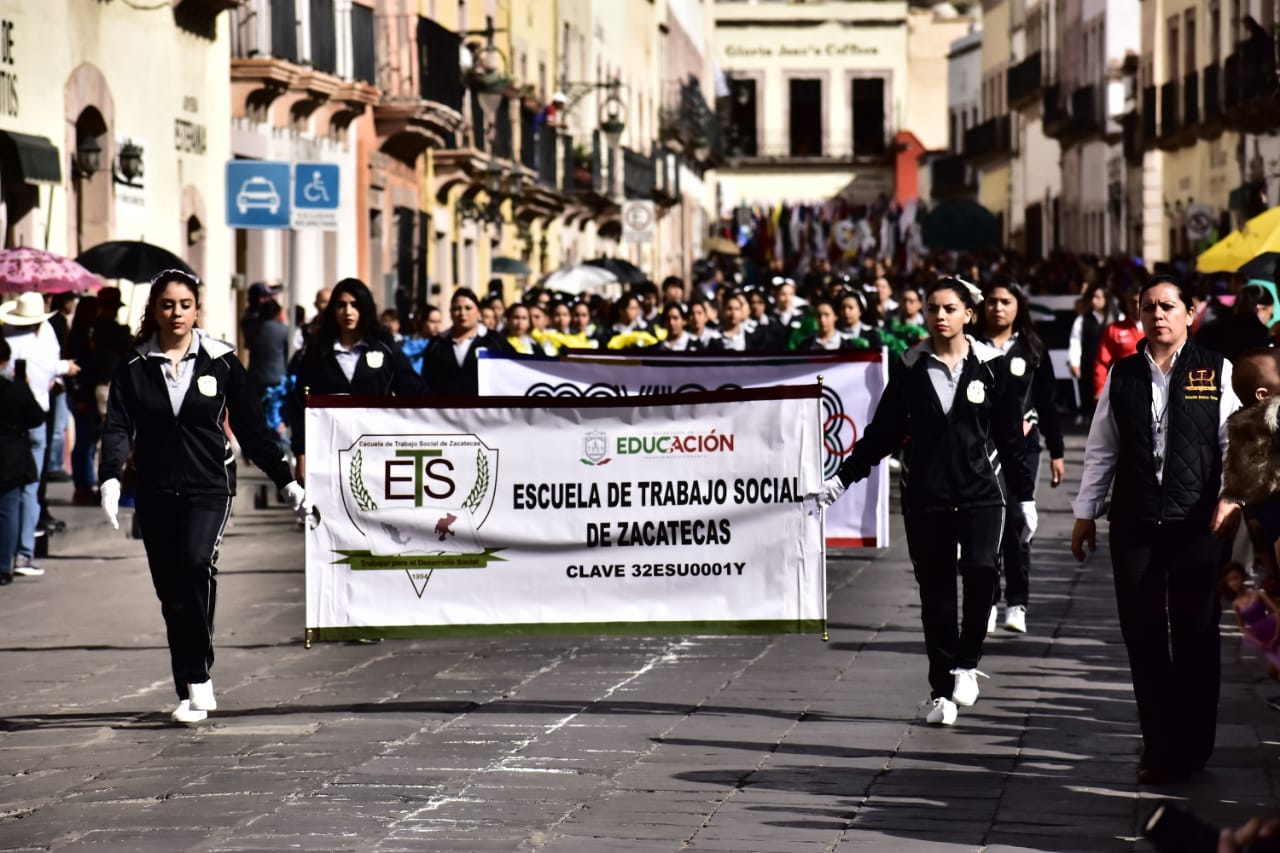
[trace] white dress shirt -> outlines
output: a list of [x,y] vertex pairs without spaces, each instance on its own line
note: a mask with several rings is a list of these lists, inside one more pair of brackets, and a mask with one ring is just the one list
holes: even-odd
[[360,358],[368,349],[368,344],[363,340],[358,341],[349,349],[343,346],[340,341],[334,340],[333,347],[336,361],[348,382],[352,381]]
[[[1081,368],[1083,351],[1082,347],[1083,325],[1083,315],[1077,315],[1070,330],[1068,344],[1068,363],[1070,367]],[[1105,325],[1105,316],[1099,312],[1093,310],[1092,314],[1100,326]]]
[[175,417],[179,414],[182,403],[190,387],[197,354],[203,332],[197,329],[193,331],[192,338],[187,351],[177,363],[171,362],[159,344],[157,335],[153,335],[148,343],[144,358],[158,358],[161,362],[162,374],[165,380],[172,411]]
[[[1119,436],[1110,404],[1111,372],[1108,372],[1095,412],[1087,440],[1079,493],[1073,503],[1073,512],[1076,519],[1094,519],[1101,516],[1112,481],[1119,452]],[[1167,445],[1168,425],[1169,374],[1164,373],[1144,348],[1152,380],[1152,400],[1151,427],[1157,480],[1162,482],[1165,451]],[[1227,446],[1227,420],[1241,405],[1232,388],[1232,364],[1224,358],[1220,387],[1218,440],[1224,460]],[[1182,351],[1181,347],[1174,354],[1170,367],[1170,375]]]
[[[25,360],[27,380],[33,395],[37,402],[45,412],[49,411],[51,386],[57,377],[66,374],[70,369],[70,361],[60,358],[60,348],[55,331],[45,320],[33,327],[7,326],[5,334],[11,349],[10,370],[18,360]],[[33,328],[28,333],[27,328]]]

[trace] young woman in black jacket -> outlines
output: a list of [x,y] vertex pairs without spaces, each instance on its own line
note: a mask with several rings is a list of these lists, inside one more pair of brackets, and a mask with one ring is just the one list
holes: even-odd
[[474,292],[466,288],[460,288],[453,293],[450,304],[451,328],[431,341],[424,355],[422,373],[429,392],[434,395],[461,396],[478,396],[478,376],[477,353],[483,349],[499,352],[511,352],[511,348],[503,338],[480,323],[480,305]]
[[[1025,475],[1035,486],[1039,475],[1042,435],[1050,456],[1050,486],[1056,488],[1065,474],[1064,443],[1056,402],[1056,378],[1046,347],[1036,331],[1029,309],[1026,291],[1008,276],[997,276],[987,285],[978,338],[1004,352],[1008,368],[1010,391],[1019,399],[1023,417]],[[1025,634],[1027,607],[1029,598],[1030,544],[1037,528],[1038,518],[1034,501],[1026,505],[1008,502],[1001,550],[1006,608],[1004,629]],[[997,605],[1002,593],[998,578],[987,627],[988,634],[994,632],[997,624]]]
[[381,396],[425,394],[425,385],[404,354],[379,322],[379,313],[369,288],[359,279],[347,278],[338,282],[332,289],[329,301],[319,317],[316,332],[306,347],[295,359],[289,407],[292,451],[295,457],[299,481],[305,482],[305,405],[308,394],[351,394]]
[[[901,493],[908,548],[919,586],[925,642],[929,660],[930,705],[927,722],[951,726],[957,718],[956,705],[973,705],[978,696],[978,676],[987,619],[997,579],[997,564],[1005,507],[1009,501],[1030,501],[1032,494],[1023,459],[1021,402],[1010,392],[1006,362],[998,350],[963,334],[983,296],[976,286],[959,279],[944,277],[930,286],[924,306],[930,337],[908,350],[891,378],[872,419],[835,476],[825,482],[815,501],[828,506],[893,451],[902,446]],[[963,607],[958,607],[957,572],[963,583]],[[1006,493],[1006,478],[1013,494]]]
[[179,702],[171,716],[176,723],[197,723],[217,707],[210,678],[218,551],[235,492],[236,459],[223,427],[224,415],[246,455],[273,480],[286,500],[300,513],[305,501],[302,487],[291,479],[288,463],[268,427],[243,367],[231,347],[196,328],[200,281],[182,272],[170,269],[154,277],[137,340],[112,379],[103,431],[99,476],[101,504],[113,526],[117,527],[121,473],[131,450],[135,461],[136,510],[153,582],[166,624],[172,671]]

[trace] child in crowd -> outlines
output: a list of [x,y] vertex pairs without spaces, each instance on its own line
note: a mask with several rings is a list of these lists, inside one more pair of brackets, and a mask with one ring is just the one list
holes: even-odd
[[1262,584],[1274,585],[1277,560],[1276,544],[1280,537],[1280,448],[1276,434],[1280,424],[1280,351],[1273,349],[1253,349],[1240,354],[1233,367],[1233,388],[1244,406],[1228,419],[1228,444],[1223,475],[1223,499],[1236,501],[1245,507],[1248,525],[1254,536],[1255,562],[1267,570],[1269,576]]

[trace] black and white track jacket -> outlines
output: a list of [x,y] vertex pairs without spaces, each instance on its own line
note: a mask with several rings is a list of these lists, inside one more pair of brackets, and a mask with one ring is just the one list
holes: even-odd
[[120,477],[132,447],[136,469],[135,490],[144,494],[235,495],[237,460],[223,428],[224,415],[228,415],[231,429],[248,457],[281,488],[292,480],[290,469],[278,442],[266,426],[258,397],[248,386],[247,373],[230,345],[197,331],[199,339],[191,381],[177,415],[173,413],[160,358],[147,358],[148,341],[130,351],[116,372],[111,385],[102,436],[99,482]]
[[[902,502],[904,512],[951,510],[1005,505],[1009,500],[1031,501],[1034,489],[1023,464],[1022,402],[1009,387],[1008,369],[1000,350],[971,338],[951,410],[945,413],[926,369],[932,350],[928,339],[909,349],[891,378],[872,418],[837,473],[844,485],[865,478],[884,457],[902,446]],[[1012,495],[1007,495],[1001,476],[1002,462]]]

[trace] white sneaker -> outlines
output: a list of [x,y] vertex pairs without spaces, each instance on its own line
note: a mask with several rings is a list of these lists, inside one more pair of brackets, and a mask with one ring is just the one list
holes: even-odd
[[217,707],[211,680],[196,684],[188,684],[191,709],[199,711],[214,711]]
[[197,710],[192,708],[189,700],[181,700],[178,705],[171,714],[171,718],[174,722],[184,724],[190,724],[204,721],[207,717],[207,713],[202,710]]
[[952,699],[956,704],[963,706],[970,706],[974,705],[979,695],[977,676],[988,678],[986,674],[976,669],[957,668],[950,671],[955,677]]
[[997,625],[997,608],[994,604],[990,610],[987,625],[987,633],[991,634],[995,633]]
[[944,697],[939,697],[933,700],[932,705],[926,717],[926,721],[931,724],[949,726],[954,724],[958,715],[956,704]]
[[1026,606],[1022,605],[1010,605],[1007,610],[1004,628],[1007,630],[1020,633],[1026,633],[1027,629],[1026,624]]

